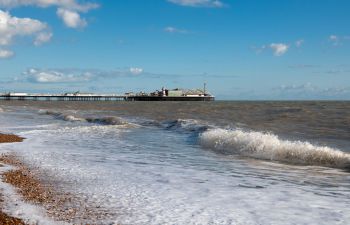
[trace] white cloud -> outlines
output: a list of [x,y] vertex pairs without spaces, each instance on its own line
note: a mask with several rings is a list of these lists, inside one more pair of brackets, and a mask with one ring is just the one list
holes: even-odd
[[267,50],[272,50],[273,54],[276,56],[281,56],[285,54],[290,49],[290,45],[283,43],[272,43],[268,45],[263,45],[260,47],[252,46],[251,48],[258,54],[259,54],[266,51]]
[[87,24],[86,20],[81,18],[79,14],[77,12],[66,9],[60,8],[57,11],[57,15],[61,18],[67,27],[74,28],[81,28],[86,26]]
[[14,56],[14,52],[7,50],[0,49],[0,59],[10,58],[10,57]]
[[139,74],[143,73],[143,69],[141,68],[131,67],[129,70],[131,74],[135,75],[139,75]]
[[53,35],[51,32],[41,32],[43,33],[39,33],[35,39],[34,41],[34,45],[39,46],[50,41]]
[[100,6],[99,5],[95,3],[83,2],[85,3],[80,3],[76,0],[0,0],[0,7],[7,8],[13,8],[23,6],[34,6],[46,8],[47,7],[54,6],[58,7],[72,10],[82,12],[86,12],[92,9],[98,8]]
[[301,40],[297,40],[295,43],[295,46],[298,48],[302,47],[302,45],[303,45],[305,41],[303,39],[299,39]]
[[[52,37],[52,33],[48,31],[48,27],[46,23],[34,19],[28,18],[18,18],[11,15],[7,12],[0,10],[0,46],[10,46],[14,41],[16,37],[23,37],[25,36],[34,37],[34,44],[39,45],[44,43],[50,41],[51,37]],[[7,50],[2,50],[2,58],[8,58],[14,55],[13,51]]]
[[196,7],[206,7],[219,8],[224,7],[224,3],[218,0],[168,0],[169,2],[183,6]]
[[86,2],[80,3],[76,0],[0,0],[0,8],[12,8],[24,6],[33,6],[45,8],[50,7],[58,7],[57,14],[63,21],[67,27],[74,28],[80,28],[86,26],[87,24],[86,20],[81,18],[80,13],[83,12],[87,12],[91,10],[91,9],[95,9],[99,7],[99,5],[95,3]]
[[190,33],[186,30],[177,28],[169,26],[165,28],[164,27],[164,31],[168,33],[176,33],[185,34]]
[[142,68],[133,67],[129,68],[125,68],[118,70],[108,71],[93,69],[43,69],[31,68],[26,71],[22,73],[23,77],[17,77],[15,80],[17,81],[35,83],[40,83],[44,84],[51,83],[77,83],[95,81],[101,79],[113,79],[121,77],[129,77],[132,75],[137,75],[142,74],[144,70]]
[[281,43],[273,43],[269,46],[273,51],[275,56],[281,56],[283,55],[288,51],[289,47],[287,44]]
[[37,83],[58,83],[77,82],[83,82],[88,81],[92,78],[92,74],[86,71],[62,71],[56,70],[36,69],[32,68],[27,71],[23,74],[26,76],[26,79],[32,82]]
[[27,18],[21,18],[13,17],[7,12],[0,10],[0,45],[10,45],[13,41],[14,37],[19,36],[24,36],[37,35],[48,28],[46,23],[44,23],[38,20]]

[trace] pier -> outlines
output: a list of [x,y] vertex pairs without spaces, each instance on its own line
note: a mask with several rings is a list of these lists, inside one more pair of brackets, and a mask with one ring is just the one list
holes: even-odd
[[209,94],[204,91],[198,90],[190,90],[186,91],[178,89],[170,90],[163,88],[161,89],[163,90],[150,93],[146,93],[142,92],[136,94],[132,92],[123,94],[105,94],[83,93],[78,92],[59,94],[40,94],[22,93],[16,92],[0,93],[0,100],[11,101],[9,100],[26,101],[215,101],[215,96]]
[[18,93],[9,93],[5,94],[0,94],[0,100],[12,100],[29,101],[27,100],[36,101],[126,101],[128,97],[128,96],[124,95],[112,94],[38,94]]

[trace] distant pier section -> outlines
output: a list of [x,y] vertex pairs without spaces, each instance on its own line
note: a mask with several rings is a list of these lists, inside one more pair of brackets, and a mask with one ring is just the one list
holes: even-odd
[[213,95],[206,93],[205,88],[204,91],[199,89],[195,90],[184,90],[178,89],[168,90],[163,87],[161,91],[157,91],[150,93],[146,93],[142,92],[134,94],[135,93],[115,94],[102,94],[84,93],[76,92],[72,93],[56,94],[40,94],[20,93],[16,92],[4,93],[0,94],[0,100],[4,100],[11,101],[9,100],[30,101],[214,101],[215,97]]
[[54,94],[41,94],[19,93],[8,93],[0,94],[0,100],[20,100],[25,101],[23,100],[44,101],[124,101],[126,96],[125,95],[111,94],[87,94],[76,92],[76,93]]

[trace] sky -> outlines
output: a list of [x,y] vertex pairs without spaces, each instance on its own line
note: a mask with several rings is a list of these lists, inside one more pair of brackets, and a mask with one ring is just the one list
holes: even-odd
[[18,0],[0,0],[0,92],[62,93],[69,92],[117,93],[146,91],[150,92],[163,87],[170,88],[202,88],[205,81],[209,91],[219,99],[244,100],[350,100],[350,0],[344,0],[193,0]]

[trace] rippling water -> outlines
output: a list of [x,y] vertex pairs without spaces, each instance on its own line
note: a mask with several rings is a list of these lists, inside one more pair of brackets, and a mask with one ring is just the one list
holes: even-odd
[[[346,224],[350,219],[350,102],[159,102],[1,102],[0,130],[19,134],[28,138],[24,143],[7,145],[5,150],[17,152],[30,165],[39,167],[57,181],[61,188],[84,198],[87,202],[116,213],[108,216],[101,223],[117,222],[123,224]],[[77,222],[92,222],[77,218]]]

